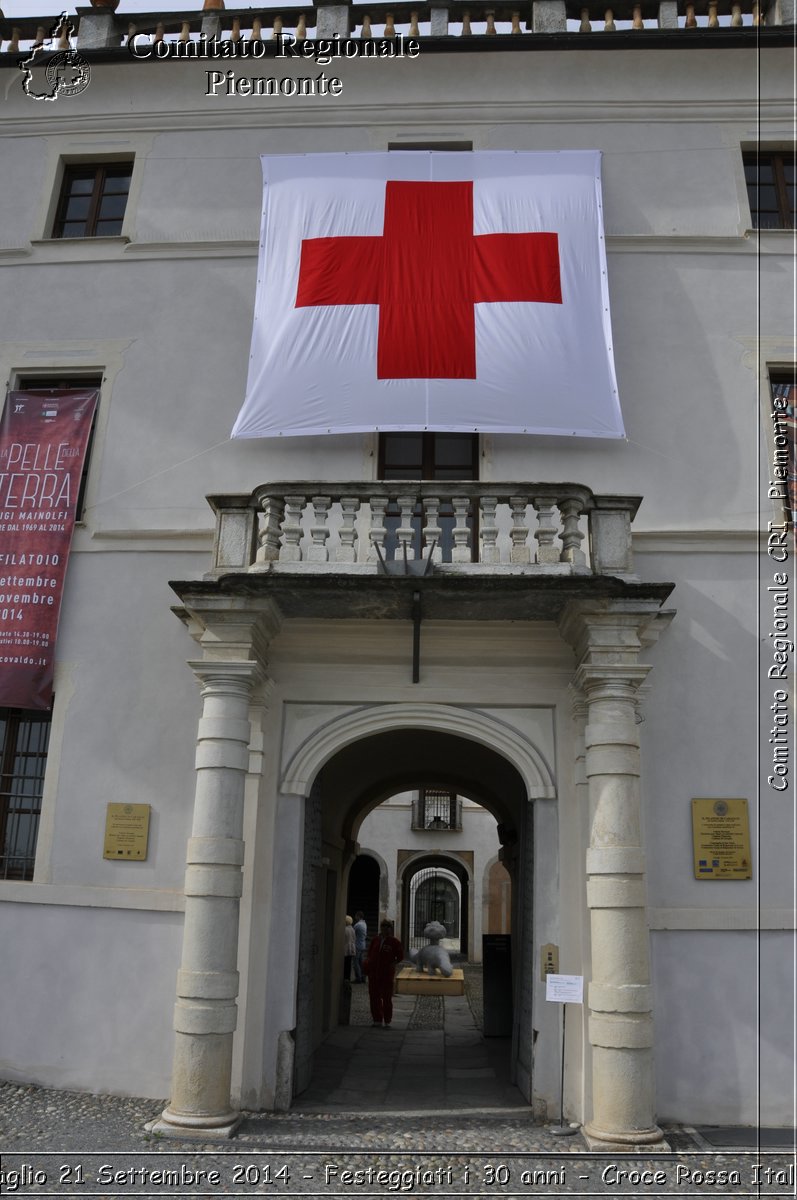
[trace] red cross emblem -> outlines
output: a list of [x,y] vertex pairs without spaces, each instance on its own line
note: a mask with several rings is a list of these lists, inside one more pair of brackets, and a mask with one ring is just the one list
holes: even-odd
[[510,301],[562,303],[557,234],[549,232],[473,235],[473,182],[418,182],[388,181],[386,187],[383,236],[351,236],[305,239],[302,244],[296,307],[378,304],[377,378],[384,379],[476,379],[475,303]]

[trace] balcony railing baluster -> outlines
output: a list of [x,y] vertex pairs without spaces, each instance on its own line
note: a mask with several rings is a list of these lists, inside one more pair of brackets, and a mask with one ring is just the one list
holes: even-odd
[[427,559],[430,555],[433,562],[442,562],[442,538],[443,530],[439,523],[439,517],[440,501],[439,497],[427,497],[424,502],[424,512],[426,520],[423,529],[424,546],[423,557]]
[[283,524],[283,543],[280,550],[279,562],[300,562],[302,558],[301,541],[303,532],[302,523],[302,517],[306,500],[305,496],[293,494],[285,496],[285,516]]
[[580,509],[579,502],[572,498],[559,500],[559,510],[563,520],[562,536],[562,548],[561,561],[570,563],[575,566],[586,566],[586,558],[584,551],[580,548],[584,535],[579,527]]
[[527,541],[530,527],[526,524],[527,496],[515,496],[510,498],[510,503],[512,510],[513,527],[511,532],[512,544],[510,561],[514,564],[525,564],[531,562],[531,551]]
[[497,543],[499,531],[496,521],[496,512],[498,504],[498,499],[495,495],[481,497],[480,505],[481,509],[481,548],[480,561],[485,564],[495,564],[500,562],[500,553]]
[[357,547],[358,535],[356,523],[360,502],[358,498],[353,496],[342,496],[340,500],[341,512],[341,525],[339,533],[340,543],[336,553],[337,561],[353,563],[357,561]]
[[472,552],[471,545],[472,539],[471,532],[467,524],[470,507],[469,496],[455,496],[451,500],[454,510],[455,524],[453,532],[452,562],[464,563],[472,561]]
[[382,496],[371,496],[370,500],[371,526],[369,533],[370,539],[370,547],[367,559],[371,562],[378,562],[380,554],[385,558],[385,545],[387,533],[386,520],[386,511],[388,500],[387,494]]
[[270,494],[263,496],[261,503],[264,515],[261,529],[257,559],[258,562],[274,562],[280,559],[280,535],[285,513],[285,502],[279,497]]
[[328,513],[332,500],[330,496],[313,496],[311,502],[313,507],[314,521],[310,528],[310,533],[312,541],[307,554],[308,561],[317,562],[326,562],[330,558],[326,543],[331,531],[328,525]]
[[553,518],[555,507],[551,501],[540,497],[535,497],[532,502],[537,514],[538,526],[534,534],[538,544],[536,556],[536,561],[541,564],[545,563],[549,564],[558,563],[561,559],[560,547],[555,544],[557,533]]

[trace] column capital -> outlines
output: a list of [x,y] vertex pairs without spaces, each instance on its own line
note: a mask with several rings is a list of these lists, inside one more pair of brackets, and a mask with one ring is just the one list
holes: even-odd
[[651,669],[648,665],[639,663],[607,664],[594,665],[582,663],[576,670],[573,683],[583,692],[587,706],[597,698],[625,700],[637,703],[638,693]]
[[174,611],[187,627],[190,634],[201,647],[207,662],[216,659],[227,662],[235,661],[265,663],[270,642],[277,636],[282,624],[282,615],[277,605],[272,601],[214,594],[199,594],[186,597],[185,607],[176,607]]
[[194,673],[202,689],[202,695],[229,693],[250,697],[257,691],[270,684],[262,665],[254,661],[227,661],[212,659],[188,660],[188,665]]
[[565,607],[559,620],[559,629],[562,636],[573,648],[580,660],[588,656],[593,660],[595,655],[613,653],[617,656],[635,656],[644,644],[649,644],[647,629],[657,618],[660,611],[660,600],[599,599],[570,601]]

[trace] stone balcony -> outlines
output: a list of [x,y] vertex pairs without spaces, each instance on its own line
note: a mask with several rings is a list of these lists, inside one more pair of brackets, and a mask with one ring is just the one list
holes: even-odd
[[350,572],[361,574],[466,574],[633,575],[631,524],[642,498],[634,496],[598,495],[580,484],[406,481],[366,483],[303,481],[261,485],[250,495],[221,495],[208,497],[217,519],[211,576],[237,571]]
[[249,495],[217,495],[208,498],[217,518],[212,563],[203,579],[172,584],[187,607],[223,607],[234,599],[248,608],[255,598],[270,599],[284,617],[417,619],[422,600],[424,618],[456,620],[556,619],[569,599],[664,599],[671,585],[643,584],[634,573],[630,527],[640,502],[639,496],[597,495],[584,485],[518,482],[335,482],[315,480],[261,485]]

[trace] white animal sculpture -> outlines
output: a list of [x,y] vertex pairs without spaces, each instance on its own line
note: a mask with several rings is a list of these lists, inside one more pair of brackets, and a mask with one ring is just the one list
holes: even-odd
[[424,934],[429,940],[429,944],[417,950],[410,950],[409,956],[416,969],[422,974],[426,969],[430,975],[434,975],[437,968],[444,977],[451,977],[453,970],[448,951],[438,943],[446,935],[446,929],[442,923],[433,920],[424,929]]

